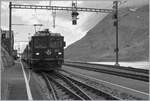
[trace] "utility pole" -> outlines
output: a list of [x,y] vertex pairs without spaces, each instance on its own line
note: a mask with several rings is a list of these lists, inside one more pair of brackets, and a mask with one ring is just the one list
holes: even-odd
[[[12,2],[10,2],[9,5],[9,36],[10,40],[9,40],[11,44],[11,42],[12,38],[11,40],[12,32],[11,34],[12,30],[12,26],[11,28],[12,20],[12,16],[11,18],[12,14],[12,6],[11,8]],[[12,49],[10,47],[9,53],[12,54]]]
[[116,28],[116,47],[114,51],[115,51],[116,55],[116,61],[115,65],[118,66],[119,66],[119,47],[118,42],[119,44],[118,39],[118,1],[114,1],[113,4],[114,13],[113,17],[115,21],[114,20],[114,25]]

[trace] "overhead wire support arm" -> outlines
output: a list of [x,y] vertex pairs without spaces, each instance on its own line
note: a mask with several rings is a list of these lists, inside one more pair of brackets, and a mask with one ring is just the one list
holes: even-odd
[[[11,8],[20,9],[39,9],[54,10],[60,10],[69,11],[73,11],[73,8],[71,7],[55,6],[48,6],[34,5],[23,5],[15,4],[11,4]],[[77,7],[76,10],[77,11],[92,12],[98,12],[105,13],[109,13],[113,12],[113,9],[103,9],[91,8],[87,8]]]

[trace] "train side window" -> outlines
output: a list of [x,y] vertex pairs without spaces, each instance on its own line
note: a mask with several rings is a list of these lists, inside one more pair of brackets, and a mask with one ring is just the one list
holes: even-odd
[[64,43],[64,48],[66,46],[66,42],[62,42]]
[[47,43],[46,37],[41,38],[43,37],[37,37],[39,38],[35,38],[34,41],[34,48],[46,48],[47,46],[46,42]]
[[59,43],[59,47],[63,47],[63,43],[60,39]]

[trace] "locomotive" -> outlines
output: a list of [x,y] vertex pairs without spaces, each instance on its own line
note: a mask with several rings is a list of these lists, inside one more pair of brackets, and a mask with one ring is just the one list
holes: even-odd
[[46,30],[36,32],[34,36],[32,36],[30,42],[29,40],[29,44],[26,47],[22,55],[22,60],[23,60],[28,63],[33,70],[51,70],[60,69],[62,64],[63,64],[64,60],[64,50],[65,44],[64,37],[59,34],[61,33],[53,33],[48,30],[48,29],[44,29]]

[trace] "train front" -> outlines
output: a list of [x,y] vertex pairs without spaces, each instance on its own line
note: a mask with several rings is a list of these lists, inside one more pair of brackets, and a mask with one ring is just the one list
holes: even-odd
[[35,36],[32,37],[32,59],[31,59],[32,61],[33,69],[47,70],[51,70],[61,68],[61,66],[64,61],[64,48],[65,46],[64,37],[55,33],[56,34],[52,33],[49,33],[48,31],[46,32],[40,32],[41,35]]

